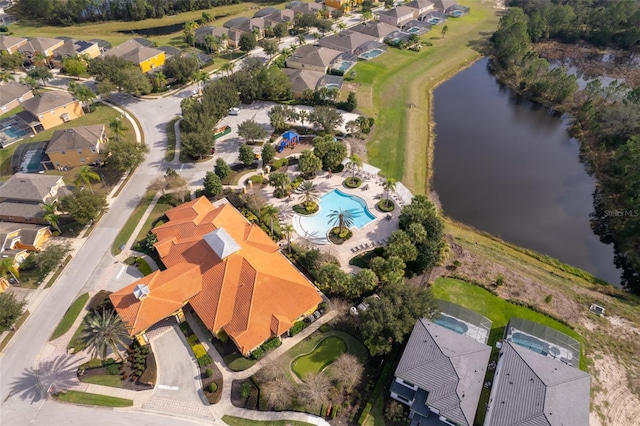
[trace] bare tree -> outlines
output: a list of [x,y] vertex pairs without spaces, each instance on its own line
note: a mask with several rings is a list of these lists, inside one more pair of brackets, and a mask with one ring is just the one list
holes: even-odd
[[315,406],[319,406],[328,403],[329,399],[329,394],[331,387],[330,381],[327,375],[322,373],[313,373],[306,376],[303,381],[298,390],[298,400],[306,405]]
[[260,392],[266,400],[268,406],[272,407],[277,410],[281,410],[287,407],[292,401],[294,393],[294,387],[290,380],[285,376],[278,376],[276,379],[263,383],[260,388]]
[[334,380],[348,392],[350,392],[361,380],[364,369],[362,364],[358,358],[351,354],[343,353],[333,362],[329,368],[330,375]]

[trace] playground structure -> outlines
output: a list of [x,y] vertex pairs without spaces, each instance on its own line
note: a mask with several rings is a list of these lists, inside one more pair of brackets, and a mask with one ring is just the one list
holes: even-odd
[[297,132],[291,130],[282,134],[282,139],[277,146],[277,153],[281,153],[284,149],[289,147],[292,148],[299,143],[299,136]]

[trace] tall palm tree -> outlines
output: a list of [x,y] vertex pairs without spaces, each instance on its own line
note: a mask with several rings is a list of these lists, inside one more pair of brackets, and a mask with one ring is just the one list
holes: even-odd
[[107,356],[107,349],[110,348],[118,357],[122,362],[124,360],[118,348],[118,345],[126,346],[126,343],[129,338],[129,334],[126,326],[119,316],[118,316],[111,310],[105,310],[100,313],[96,313],[89,315],[85,321],[85,328],[80,338],[87,344],[91,351],[92,358],[98,358],[105,359]]
[[21,77],[19,81],[22,84],[28,86],[31,90],[34,96],[38,96],[38,81],[34,78],[30,76],[26,75],[28,76]]
[[390,192],[395,191],[397,182],[396,179],[391,178],[387,178],[384,183],[383,185],[383,189],[384,189],[386,195],[387,205],[389,204],[389,200]]
[[277,220],[279,215],[280,211],[277,207],[271,204],[265,204],[260,210],[261,219],[264,221],[269,221],[271,234],[273,236],[274,234],[273,229],[274,219]]
[[225,73],[228,78],[234,70],[234,64],[230,62],[227,62],[221,66],[219,70],[224,73]]
[[92,89],[87,86],[80,84],[76,82],[70,82],[68,86],[68,92],[81,102],[83,108],[88,112],[90,111],[90,107],[92,100],[96,98],[96,94],[94,93]]
[[55,228],[58,231],[60,231],[58,220],[57,211],[57,207],[55,203],[47,204],[45,202],[42,206],[44,212],[43,219],[49,222],[51,226]]
[[292,224],[288,223],[281,223],[280,227],[282,232],[286,234],[288,246],[288,251],[291,252],[291,236],[292,234],[295,230]]
[[201,82],[203,87],[205,84],[209,79],[209,74],[204,71],[200,71],[195,73],[193,77],[194,81],[196,81],[198,85],[199,88]]
[[443,27],[441,31],[441,35],[443,39],[444,38],[448,32],[449,29],[447,25],[443,26]]
[[121,118],[117,117],[114,117],[109,123],[109,127],[113,134],[114,138],[119,142],[120,138],[128,129],[124,124]]
[[0,260],[0,277],[3,277],[10,273],[16,280],[19,274],[18,268],[15,265],[15,259],[11,257],[5,257]]
[[306,121],[309,117],[309,112],[305,110],[300,110],[297,114],[297,115],[303,127]]
[[101,180],[99,175],[95,172],[91,170],[88,166],[83,166],[78,170],[78,174],[74,182],[75,185],[78,186],[82,184],[89,187],[92,193],[93,191],[91,185],[91,181],[99,182]]
[[354,224],[354,219],[352,214],[350,210],[344,210],[340,209],[338,210],[331,210],[328,216],[329,221],[329,225],[339,227],[339,232],[341,235],[345,228],[351,228]]
[[306,44],[306,40],[304,34],[299,34],[297,37],[297,39],[298,45],[302,45]]
[[302,182],[297,191],[302,195],[304,202],[305,207],[307,207],[313,202],[317,202],[319,193],[315,184],[311,181],[306,180]]
[[347,165],[352,171],[352,179],[355,179],[355,175],[356,171],[360,169],[363,165],[363,162],[361,158],[356,154],[352,154],[349,158],[349,163],[348,161]]

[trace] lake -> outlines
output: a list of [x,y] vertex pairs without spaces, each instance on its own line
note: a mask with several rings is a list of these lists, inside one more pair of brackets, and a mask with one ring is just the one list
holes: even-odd
[[617,285],[620,281],[620,270],[615,268],[613,246],[603,244],[591,230],[589,216],[593,209],[594,178],[588,175],[579,158],[579,143],[567,134],[565,120],[530,102],[521,100],[509,89],[499,84],[487,69],[488,60],[483,59],[434,90],[434,116],[436,127],[433,185],[444,211],[447,216],[516,244],[551,256],[592,273],[597,277]]

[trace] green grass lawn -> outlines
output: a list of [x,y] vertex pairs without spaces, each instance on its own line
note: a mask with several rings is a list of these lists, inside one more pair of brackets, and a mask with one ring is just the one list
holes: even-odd
[[[76,119],[39,133],[33,137],[27,138],[4,149],[0,149],[0,171],[3,177],[9,177],[11,174],[11,158],[17,147],[25,143],[37,142],[50,140],[53,133],[57,130],[61,130],[70,128],[100,124],[104,124],[108,126],[109,121],[114,118],[120,117],[120,113],[104,103],[98,102],[92,105],[93,111],[82,116]],[[128,130],[124,132],[123,139],[129,141],[135,141],[135,133],[131,122],[125,119]],[[73,179],[69,180],[69,176],[75,176],[76,170],[72,169],[62,176],[67,179],[67,183],[71,183]],[[60,172],[47,172],[51,174],[60,174]]]
[[112,246],[112,254],[116,255],[123,251],[119,248],[123,245],[126,244],[130,236],[131,236],[146,210],[155,196],[156,191],[147,191],[143,196],[138,204],[121,230],[116,237]]
[[569,327],[548,316],[525,307],[507,301],[478,286],[454,279],[448,278],[438,278],[432,287],[434,297],[458,304],[476,312],[486,317],[493,322],[488,344],[493,347],[495,342],[503,337],[504,330],[511,317],[516,317],[539,323],[559,331],[581,342],[580,368],[586,371],[586,363],[582,353],[583,339],[579,334]]
[[246,358],[241,355],[242,354],[236,353],[232,353],[232,354],[225,356],[224,359],[225,364],[233,371],[243,371],[253,366],[257,361],[257,360]]
[[55,339],[61,336],[67,332],[73,324],[89,299],[89,293],[84,293],[75,300],[70,306],[67,310],[65,314],[51,336],[50,341]]
[[290,420],[264,421],[260,421],[247,419],[225,415],[221,418],[224,422],[231,426],[297,426],[312,426],[312,424],[298,421]]
[[129,407],[133,406],[133,401],[129,399],[126,399],[109,396],[95,394],[77,391],[67,391],[57,395],[57,398],[62,401],[79,404],[100,406],[113,407]]
[[117,388],[122,388],[122,384],[123,382],[120,375],[97,375],[93,376],[81,376],[80,381],[87,383],[106,386]]
[[310,374],[318,373],[335,360],[336,358],[347,350],[347,345],[345,341],[335,336],[330,336],[321,341],[312,352],[297,358],[292,362],[292,369],[301,379]]
[[173,161],[175,155],[176,143],[175,124],[179,118],[177,117],[168,122],[166,128],[167,136],[167,150],[165,154],[165,161],[169,162]]
[[[431,42],[434,46],[426,46],[419,52],[389,48],[386,54],[372,60],[359,62],[354,69],[356,73],[355,83],[358,101],[358,110],[364,114],[375,118],[376,123],[371,140],[367,147],[368,162],[381,168],[384,175],[400,180],[415,193],[426,193],[429,179],[433,138],[430,121],[432,102],[431,90],[439,83],[449,78],[460,69],[482,56],[478,52],[496,27],[498,20],[492,3],[481,0],[465,0],[464,5],[471,8],[470,14],[458,19],[448,19],[447,24],[449,31],[444,39],[440,34],[441,27],[434,27],[432,31],[422,36],[421,40]],[[348,81],[345,85],[345,90],[355,90]]]
[[0,119],[3,119],[17,114],[20,112],[24,111],[24,108],[20,105],[15,108],[4,113],[5,114],[0,115]]
[[138,269],[145,277],[153,272],[151,268],[147,262],[141,257],[140,257],[136,259]]

